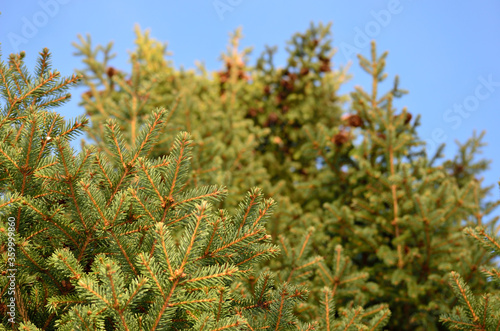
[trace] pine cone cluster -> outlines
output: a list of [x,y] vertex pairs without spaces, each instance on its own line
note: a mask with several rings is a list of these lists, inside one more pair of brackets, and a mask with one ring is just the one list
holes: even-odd
[[249,80],[249,76],[245,73],[244,68],[244,63],[241,61],[237,61],[235,66],[233,65],[233,61],[229,60],[225,60],[225,70],[223,71],[218,72],[219,77],[220,81],[222,84],[226,82],[231,76],[233,70],[237,70],[237,79],[240,80],[244,80],[248,81]]

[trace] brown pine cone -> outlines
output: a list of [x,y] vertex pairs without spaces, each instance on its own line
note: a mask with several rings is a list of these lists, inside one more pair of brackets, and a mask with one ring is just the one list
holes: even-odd
[[117,71],[114,67],[108,67],[106,72],[109,78],[112,78],[117,72],[118,74],[118,69]]
[[359,115],[355,114],[353,115],[345,115],[341,118],[351,127],[362,127],[364,123],[363,122],[362,118]]
[[258,110],[254,108],[250,108],[247,113],[248,115],[248,116],[252,117],[256,117],[257,115]]
[[218,75],[219,75],[219,79],[221,83],[225,83],[227,81],[229,77],[228,73],[224,72],[219,72]]
[[273,124],[277,122],[279,118],[277,114],[273,112],[269,115],[268,119],[271,125],[272,124]]
[[334,136],[333,136],[331,140],[335,145],[340,147],[349,141],[349,133],[345,131],[342,130]]
[[82,94],[82,97],[87,97],[89,98],[93,96],[93,94],[91,90],[89,90],[85,92]]
[[412,117],[412,114],[408,112],[406,114],[405,124],[407,124],[411,121]]
[[[404,123],[405,125],[409,123],[410,122],[412,118],[412,114],[408,112],[406,114],[406,119],[405,117]],[[395,115],[394,118],[396,120],[400,117],[404,115],[402,114],[398,115]]]
[[320,72],[331,72],[330,64],[326,62],[323,62],[319,69]]

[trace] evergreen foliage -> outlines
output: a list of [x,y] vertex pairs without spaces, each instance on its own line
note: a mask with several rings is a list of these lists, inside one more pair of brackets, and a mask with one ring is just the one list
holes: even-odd
[[[497,288],[500,283],[500,272],[497,267],[484,267],[479,270],[488,278],[488,281],[496,284],[496,290],[485,293],[483,289],[476,288],[484,293],[480,296],[474,295],[470,287],[459,273],[452,271],[450,274],[450,284],[454,291],[461,305],[451,311],[453,313],[441,315],[441,320],[448,326],[450,330],[498,330],[500,327],[500,293]],[[500,256],[500,238],[492,234],[494,229],[487,230],[483,227],[464,229],[464,233],[474,240],[477,244],[481,245],[488,251],[496,257]]]
[[[312,266],[319,263],[322,258],[309,256],[311,228],[298,247],[290,247],[285,237],[279,237],[289,263],[275,272],[262,264],[279,255],[278,245],[273,244],[265,226],[276,207],[274,199],[265,199],[260,189],[252,188],[232,212],[218,208],[228,191],[220,185],[190,185],[193,141],[187,132],[177,133],[166,155],[151,156],[169,119],[169,113],[163,109],[152,110],[131,139],[113,117],[103,124],[99,147],[86,144],[78,154],[68,144],[89,123],[85,115],[67,123],[60,114],[49,110],[69,100],[67,89],[76,83],[80,77],[61,78],[59,72],[51,70],[49,52],[45,48],[40,56],[35,74],[30,76],[23,61],[24,54],[11,56],[8,65],[0,61],[0,87],[2,98],[0,121],[0,166],[1,190],[0,203],[1,273],[6,276],[15,267],[14,296],[9,296],[11,279],[3,276],[0,281],[2,322],[0,329],[44,330],[312,330],[320,327],[329,330],[367,329],[379,330],[387,323],[389,312],[386,306],[363,309],[361,301],[338,307],[334,301],[338,286],[323,288],[321,310],[308,321],[301,321],[297,311],[307,306],[308,291],[302,281],[311,275]],[[338,263],[331,272],[325,267],[325,274],[339,276],[356,294],[366,283],[348,268],[348,261],[338,246],[336,258]],[[14,324],[7,313],[13,297],[16,305]],[[15,250],[9,250],[11,232],[15,233]]]
[[[391,330],[438,330],[446,328],[439,320],[440,314],[449,313],[455,304],[451,290],[446,285],[448,274],[452,269],[466,276],[472,288],[491,288],[492,284],[477,276],[477,264],[493,265],[492,258],[474,247],[460,234],[464,227],[483,225],[498,202],[485,200],[491,188],[482,186],[478,175],[489,166],[485,160],[476,161],[482,145],[482,135],[473,137],[460,147],[459,154],[452,159],[444,159],[441,146],[435,155],[427,155],[424,142],[416,134],[421,116],[414,116],[405,108],[397,111],[393,102],[404,95],[397,76],[392,87],[383,93],[387,52],[379,56],[373,43],[369,59],[360,55],[359,62],[371,79],[371,88],[367,91],[358,86],[349,96],[339,95],[338,90],[348,77],[346,69],[332,67],[333,50],[328,26],[312,24],[306,32],[295,34],[287,45],[288,60],[283,68],[277,68],[274,59],[277,48],[267,48],[253,66],[249,64],[250,49],[239,50],[241,35],[239,30],[232,36],[227,52],[222,55],[223,69],[210,73],[202,64],[195,70],[176,69],[168,57],[166,46],[137,29],[136,48],[130,55],[131,71],[119,70],[111,66],[111,45],[93,47],[90,38],[80,40],[76,47],[86,66],[80,73],[89,89],[83,96],[82,103],[91,120],[88,133],[102,153],[109,154],[104,143],[104,119],[113,118],[124,134],[124,145],[133,142],[139,130],[152,114],[149,109],[170,104],[175,110],[151,154],[159,157],[170,154],[171,132],[180,129],[192,132],[196,142],[193,148],[193,168],[186,186],[215,183],[227,186],[231,198],[219,206],[230,209],[248,187],[258,185],[278,201],[274,216],[267,225],[275,244],[281,247],[282,254],[264,264],[282,281],[310,289],[309,299],[299,304],[294,312],[302,322],[322,321],[320,329],[335,325],[328,322],[333,313],[330,297],[334,296],[340,315],[353,321],[360,316],[388,316],[387,303],[392,313],[387,328]],[[359,306],[365,310],[342,310]]]

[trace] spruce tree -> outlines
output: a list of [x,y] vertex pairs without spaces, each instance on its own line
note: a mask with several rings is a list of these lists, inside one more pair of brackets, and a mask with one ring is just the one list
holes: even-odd
[[[345,193],[324,204],[323,222],[319,232],[324,238],[318,238],[318,243],[329,243],[324,252],[331,251],[333,245],[341,242],[357,264],[379,285],[380,292],[374,300],[388,303],[392,313],[390,329],[435,330],[442,328],[438,320],[440,312],[449,312],[454,303],[452,296],[444,286],[449,270],[458,270],[474,279],[474,286],[489,286],[485,281],[474,276],[477,272],[474,266],[480,263],[492,264],[491,259],[485,258],[482,250],[472,250],[469,243],[457,233],[464,227],[480,225],[498,203],[485,203],[484,199],[489,188],[482,188],[475,174],[486,167],[486,162],[472,163],[480,149],[480,137],[474,137],[460,149],[461,158],[438,165],[433,164],[440,157],[441,149],[435,157],[429,157],[416,133],[420,118],[414,120],[406,109],[398,112],[393,105],[394,99],[403,95],[405,91],[400,90],[396,76],[393,88],[382,95],[379,87],[388,75],[384,72],[387,53],[378,56],[373,43],[370,58],[359,56],[360,65],[372,78],[372,91],[366,91],[359,87],[352,94],[352,107],[343,125],[332,130],[319,123],[316,127],[306,128],[312,136],[311,148],[326,152],[323,166],[334,171],[339,165],[335,160],[345,160],[340,164],[344,171],[337,178]],[[449,169],[460,166],[467,169],[467,173],[451,173]]]
[[[299,268],[294,264],[277,274],[261,264],[280,253],[264,227],[276,206],[273,199],[265,199],[261,189],[252,188],[233,213],[215,208],[226,196],[228,190],[218,185],[188,185],[193,142],[187,132],[177,133],[167,155],[149,157],[170,116],[164,108],[152,111],[128,144],[116,120],[110,119],[103,126],[102,145],[85,145],[78,154],[68,144],[89,122],[83,115],[70,122],[51,109],[62,105],[71,96],[67,91],[80,77],[61,78],[59,72],[51,70],[49,51],[45,48],[40,55],[35,73],[30,75],[23,62],[24,54],[11,55],[8,65],[0,62],[0,87],[2,98],[0,120],[0,177],[2,181],[0,201],[0,233],[2,258],[1,299],[2,329],[39,330],[307,330],[322,328],[327,330],[356,329],[381,330],[390,315],[385,306],[372,310],[356,305],[335,308],[334,297],[337,288],[323,288],[322,311],[309,323],[300,321],[296,311],[306,299],[309,291],[294,280],[302,278],[291,274],[310,273],[309,262]],[[365,283],[349,270],[341,249],[337,247],[338,271],[357,292]],[[288,253],[300,261],[308,247],[310,233],[305,237],[298,251]]]
[[[328,286],[339,307],[363,306],[367,312],[389,316],[385,304],[389,305],[392,315],[388,325],[391,330],[437,330],[445,328],[439,321],[440,314],[450,312],[455,303],[450,289],[446,286],[448,273],[453,270],[466,274],[474,286],[491,287],[484,279],[476,277],[478,263],[492,264],[491,259],[458,234],[464,227],[482,225],[498,203],[485,200],[491,187],[482,187],[479,176],[488,166],[485,160],[476,161],[482,145],[482,135],[473,137],[462,146],[457,157],[445,159],[442,154],[443,146],[433,155],[429,155],[417,133],[421,116],[414,116],[406,109],[396,110],[394,100],[404,95],[396,75],[393,87],[383,94],[381,86],[388,76],[385,71],[387,53],[378,56],[373,43],[370,58],[359,56],[360,65],[371,77],[371,88],[368,92],[358,86],[349,96],[339,95],[338,89],[348,76],[345,69],[333,67],[333,49],[328,25],[312,25],[307,31],[293,36],[287,49],[288,58],[284,67],[278,67],[273,59],[277,48],[268,48],[253,65],[248,63],[249,50],[238,51],[240,32],[233,34],[228,52],[222,55],[223,69],[209,73],[202,65],[195,71],[175,68],[172,62],[165,60],[166,46],[137,31],[137,48],[131,55],[131,71],[119,71],[111,66],[111,47],[92,46],[89,39],[81,39],[77,47],[87,67],[80,72],[89,91],[84,94],[82,103],[92,122],[88,132],[105,154],[101,124],[104,118],[114,117],[126,133],[145,122],[150,114],[147,110],[165,103],[175,104],[170,130],[181,129],[192,131],[199,142],[193,149],[193,169],[188,185],[213,181],[226,186],[235,197],[242,195],[247,184],[261,186],[279,202],[272,219],[267,225],[273,240],[281,249],[282,255],[265,263],[280,279],[310,289],[309,301],[300,303],[295,312],[302,322],[320,321],[329,302],[323,286]],[[154,149],[155,156],[167,155],[170,150],[167,144]],[[129,119],[139,106],[145,111]],[[210,167],[214,160],[219,165]]]

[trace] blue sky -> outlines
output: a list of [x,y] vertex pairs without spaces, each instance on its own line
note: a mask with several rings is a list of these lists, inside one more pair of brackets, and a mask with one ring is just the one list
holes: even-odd
[[[53,53],[53,65],[64,75],[71,75],[74,69],[82,67],[80,60],[72,55],[74,51],[71,42],[76,41],[78,34],[91,34],[94,43],[104,44],[114,40],[114,49],[117,55],[113,63],[116,68],[129,70],[127,50],[132,50],[134,38],[133,27],[137,22],[143,29],[150,28],[152,36],[167,43],[175,65],[192,69],[196,60],[204,62],[208,69],[219,69],[221,65],[218,59],[226,47],[229,33],[241,25],[244,34],[243,46],[254,46],[253,59],[261,53],[266,45],[277,45],[280,51],[277,57],[278,64],[285,64],[285,42],[296,32],[305,31],[311,22],[332,22],[333,44],[338,50],[333,60],[336,66],[345,66],[352,62],[349,72],[354,77],[341,91],[347,94],[355,84],[369,89],[368,78],[359,68],[354,53],[370,54],[367,40],[376,39],[379,52],[388,50],[387,70],[389,77],[400,76],[400,86],[411,92],[396,103],[398,107],[407,106],[410,113],[422,115],[421,137],[429,143],[429,150],[433,150],[441,141],[447,143],[446,156],[451,157],[456,151],[455,139],[463,143],[476,131],[486,130],[484,156],[493,161],[484,178],[487,185],[496,184],[500,178],[500,127],[500,36],[500,1],[424,1],[406,0],[352,1],[233,0],[137,1],[26,0],[22,1],[3,1],[0,5],[0,40],[4,61],[8,54],[22,50],[27,51],[27,61],[32,69],[39,51],[46,46]],[[76,89],[71,103],[59,109],[68,119],[84,113],[78,106],[81,91]],[[500,198],[498,186],[494,188],[492,198]]]

